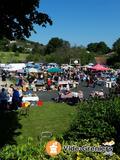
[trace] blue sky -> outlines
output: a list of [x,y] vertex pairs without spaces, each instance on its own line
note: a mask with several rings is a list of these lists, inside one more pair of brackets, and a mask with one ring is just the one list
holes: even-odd
[[85,46],[89,43],[94,42],[98,42],[102,41],[106,42],[109,47],[111,47],[114,42],[120,37],[120,0],[41,0],[39,10],[46,13],[51,17],[53,21],[53,25],[51,26],[48,25],[46,28],[38,27],[40,26],[35,26],[35,28],[37,32],[37,34],[32,34],[32,35],[29,40],[33,40],[44,44],[47,44],[50,39],[54,37],[58,37],[68,41],[72,44],[70,45],[75,45],[79,46],[81,45]]

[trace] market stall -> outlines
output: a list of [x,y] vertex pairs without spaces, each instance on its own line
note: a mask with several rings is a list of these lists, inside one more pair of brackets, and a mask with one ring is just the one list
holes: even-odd
[[106,71],[111,70],[111,69],[102,65],[98,64],[96,64],[96,65],[91,67],[90,69],[94,70],[95,71]]

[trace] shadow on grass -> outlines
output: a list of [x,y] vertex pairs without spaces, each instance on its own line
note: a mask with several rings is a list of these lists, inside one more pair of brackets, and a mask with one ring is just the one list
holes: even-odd
[[22,127],[20,123],[19,125],[19,120],[18,116],[19,118],[18,114],[20,114],[16,111],[0,111],[0,147],[2,147],[7,144],[17,144],[15,140],[15,137],[21,134],[20,132],[16,132],[16,130],[21,128]]

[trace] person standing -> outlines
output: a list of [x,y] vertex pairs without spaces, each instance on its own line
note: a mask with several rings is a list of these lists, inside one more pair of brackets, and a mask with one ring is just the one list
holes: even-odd
[[87,87],[89,87],[90,83],[90,78],[88,74],[86,78]]
[[52,83],[52,81],[49,77],[47,81],[48,90],[50,90],[50,87]]
[[2,81],[6,81],[6,72],[4,70],[2,73]]
[[94,89],[97,83],[97,79],[96,74],[93,79],[93,87]]
[[23,78],[24,77],[20,76],[18,82],[18,86],[24,87],[23,86]]
[[19,106],[20,108],[20,101],[21,103],[20,98],[20,96],[19,91],[17,87],[14,87],[13,91],[12,104],[13,109],[17,110],[18,108]]
[[2,88],[1,92],[0,93],[0,106],[1,104],[0,108],[3,110],[7,109],[7,105],[8,103],[9,97],[5,89],[6,88]]
[[8,89],[8,93],[11,98],[13,95],[13,84],[11,84]]

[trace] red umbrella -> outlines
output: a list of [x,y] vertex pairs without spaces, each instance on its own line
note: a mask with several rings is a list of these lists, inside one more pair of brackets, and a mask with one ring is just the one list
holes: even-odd
[[103,65],[98,64],[92,67],[91,68],[91,69],[99,71],[106,71],[111,69],[103,66]]

